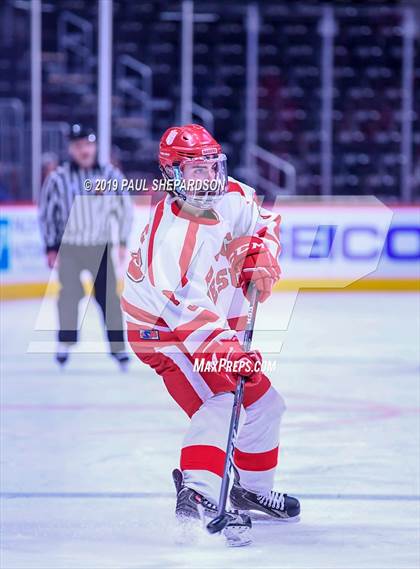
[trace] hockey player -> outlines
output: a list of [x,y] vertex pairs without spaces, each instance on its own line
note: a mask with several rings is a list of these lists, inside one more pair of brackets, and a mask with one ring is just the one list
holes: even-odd
[[125,281],[122,304],[126,317],[129,342],[136,355],[160,375],[169,393],[191,419],[181,450],[180,469],[173,472],[177,493],[176,515],[181,518],[197,518],[203,513],[214,517],[217,508],[233,395],[240,371],[246,378],[241,424],[234,454],[235,480],[229,496],[234,509],[227,529],[251,526],[249,517],[236,511],[246,512],[256,510],[283,520],[297,518],[301,508],[297,499],[273,490],[278,454],[280,421],[285,408],[283,400],[261,370],[261,354],[257,351],[244,353],[240,342],[248,308],[247,293],[251,283],[258,289],[260,302],[266,302],[280,274],[278,262],[280,217],[257,206],[254,189],[227,176],[226,158],[219,143],[200,125],[190,124],[168,129],[161,138],[159,149],[159,165],[170,192],[156,206],[141,236],[138,252],[133,253]]

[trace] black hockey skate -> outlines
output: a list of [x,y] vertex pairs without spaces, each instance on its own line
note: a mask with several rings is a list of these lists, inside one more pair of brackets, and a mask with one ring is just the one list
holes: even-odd
[[[180,522],[185,523],[193,522],[198,520],[203,524],[207,523],[205,518],[214,518],[217,514],[217,505],[212,502],[197,492],[185,486],[182,472],[176,468],[172,474],[177,494],[177,500],[175,512],[177,518]],[[252,525],[250,517],[246,514],[241,514],[236,511],[229,511],[230,520],[223,531],[223,533],[229,546],[244,546],[251,543],[250,530]]]
[[128,365],[130,360],[126,352],[122,351],[118,351],[120,352],[111,352],[111,356],[118,362],[120,369],[122,372],[126,372],[128,369]]
[[55,358],[58,364],[62,367],[66,364],[69,358],[69,344],[63,342],[59,342],[58,348],[56,353]]
[[240,484],[238,472],[235,469],[235,479],[230,494],[230,499],[231,505],[241,511],[249,511],[253,510],[265,513],[272,517],[285,521],[289,520],[298,521],[300,512],[300,502],[295,498],[283,493],[272,491],[266,495],[254,493],[243,488]]

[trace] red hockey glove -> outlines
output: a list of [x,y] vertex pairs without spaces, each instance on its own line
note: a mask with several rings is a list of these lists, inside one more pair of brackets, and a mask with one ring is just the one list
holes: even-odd
[[204,355],[204,359],[211,363],[213,372],[223,376],[234,389],[238,380],[241,375],[245,377],[246,381],[255,385],[262,379],[262,374],[261,370],[262,362],[262,357],[259,351],[254,350],[247,353],[243,351],[237,339],[230,340],[221,340],[212,343]]
[[[246,381],[255,385],[261,380],[262,376],[261,372],[262,360],[262,356],[258,350],[254,350],[246,353],[241,350],[232,352],[229,359],[233,364],[233,369],[237,369],[237,380],[240,375],[245,376]],[[235,375],[235,371],[231,372]]]
[[247,236],[238,238],[231,242],[227,249],[227,257],[236,276],[239,284],[242,288],[245,295],[248,297],[248,290],[251,282],[255,285],[259,293],[259,301],[264,302],[271,294],[273,286],[280,276],[281,271],[278,263],[266,246],[263,240],[256,236]]

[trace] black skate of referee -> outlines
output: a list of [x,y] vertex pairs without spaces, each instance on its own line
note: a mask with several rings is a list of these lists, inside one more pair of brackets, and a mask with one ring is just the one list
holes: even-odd
[[[70,161],[62,164],[47,177],[41,189],[39,204],[40,224],[49,268],[58,268],[60,288],[58,303],[59,328],[56,360],[63,365],[68,359],[70,346],[78,341],[78,303],[85,294],[80,279],[81,271],[87,270],[91,273],[94,283],[94,294],[102,313],[112,356],[118,361],[123,370],[128,362],[124,337],[121,312],[118,295],[115,269],[111,258],[112,242],[112,226],[117,227],[119,246],[119,262],[123,262],[132,221],[132,203],[129,194],[121,192],[122,173],[111,164],[98,165],[96,136],[93,130],[76,124],[71,129],[69,148]],[[109,181],[109,188],[100,185],[97,180]]]

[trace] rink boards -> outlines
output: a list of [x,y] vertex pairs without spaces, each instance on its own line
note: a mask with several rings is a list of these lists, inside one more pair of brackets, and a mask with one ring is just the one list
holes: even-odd
[[[420,208],[416,206],[386,206],[374,198],[367,198],[363,203],[359,200],[352,201],[281,203],[269,207],[280,213],[282,250],[280,257],[283,279],[277,284],[277,290],[296,290],[301,288],[355,290],[414,290],[418,289],[420,250]],[[47,284],[50,280],[49,292],[56,293],[57,285],[46,264],[38,223],[36,205],[8,205],[2,207],[0,218],[0,269],[1,281],[0,290],[2,298],[25,298],[45,295]],[[130,250],[136,250],[139,233],[149,219],[150,207],[144,199],[142,205],[137,205],[129,246]]]

